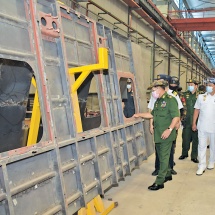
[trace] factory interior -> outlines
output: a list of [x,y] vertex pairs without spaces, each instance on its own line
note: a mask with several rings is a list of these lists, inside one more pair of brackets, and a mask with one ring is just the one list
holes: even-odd
[[[201,145],[203,140],[199,141],[199,135],[207,127],[212,138],[214,125],[215,80],[215,0],[7,0],[3,0],[0,9],[0,186],[0,215],[153,215],[214,215],[215,206],[213,197],[215,174],[214,166],[215,160],[214,142],[210,137],[204,142],[207,166],[202,167]],[[203,102],[210,97],[212,104],[203,128],[199,126],[205,112],[199,104],[201,97]],[[170,134],[166,137],[161,136],[161,144],[157,139],[159,126]],[[162,155],[162,141],[170,143],[167,154]],[[193,133],[185,150],[185,130]],[[156,112],[165,107],[171,111],[167,114]],[[156,157],[159,161],[159,167],[155,166]],[[157,106],[162,98],[161,108]],[[172,109],[177,102],[178,108]],[[214,161],[211,155],[214,149]],[[188,127],[188,119],[192,122]]]

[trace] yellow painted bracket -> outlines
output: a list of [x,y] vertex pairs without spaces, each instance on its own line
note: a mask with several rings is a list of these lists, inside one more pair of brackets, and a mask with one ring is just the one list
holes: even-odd
[[115,202],[111,201],[107,201],[106,204],[102,201],[101,197],[98,194],[98,196],[93,199],[93,200],[88,203],[86,208],[82,208],[78,211],[78,215],[106,215],[112,211],[118,204]]
[[38,93],[35,79],[33,77],[32,79],[32,84],[36,89],[34,99],[32,114],[31,119],[29,131],[28,137],[27,146],[30,146],[36,144],[38,135],[39,128],[41,115],[40,111],[40,107],[39,102]]
[[83,131],[80,113],[80,109],[78,100],[77,91],[78,89],[91,72],[100,70],[104,69],[108,69],[108,49],[106,48],[99,48],[99,63],[97,64],[88,65],[79,67],[70,68],[69,71],[69,75],[71,76],[77,73],[81,73],[77,79],[78,80],[74,80],[74,76],[72,77],[73,81],[72,80],[73,83],[71,87],[71,91],[72,93],[71,95],[74,108],[74,116],[76,123],[77,128],[77,132],[81,132]]
[[99,63],[97,64],[89,65],[78,67],[70,68],[69,70],[69,74],[72,74],[81,73],[81,74],[78,78],[74,83],[72,86],[72,93],[76,91],[91,72],[96,71],[103,69],[108,69],[108,52],[107,48],[99,48]]

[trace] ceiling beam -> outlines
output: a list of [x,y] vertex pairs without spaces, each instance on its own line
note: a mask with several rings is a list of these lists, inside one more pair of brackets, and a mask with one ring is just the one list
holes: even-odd
[[211,17],[213,18],[190,18],[174,19],[170,19],[170,22],[177,30],[182,31],[208,31],[215,30],[215,17]]

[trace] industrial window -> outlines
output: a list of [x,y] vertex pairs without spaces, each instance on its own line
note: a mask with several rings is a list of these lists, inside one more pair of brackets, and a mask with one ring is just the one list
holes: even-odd
[[121,94],[122,102],[124,116],[127,118],[131,118],[135,113],[135,103],[134,90],[135,92],[133,81],[131,78],[121,77],[119,82],[120,86],[120,90]]
[[[32,111],[34,104],[34,98],[36,90],[32,83],[36,84],[33,73],[32,68],[28,64],[24,62],[5,59],[0,59],[0,153],[7,151],[34,144],[40,141],[43,135],[42,126],[42,119],[37,120],[38,122],[37,130],[31,131],[34,135],[33,140],[29,135],[30,130],[33,123],[31,120],[32,118]],[[34,127],[35,129],[35,122]]]
[[98,128],[101,124],[101,116],[100,107],[97,88],[96,79],[93,73],[90,73],[90,74],[85,80],[79,88],[78,91],[78,96],[80,112],[82,124],[83,131],[86,131],[94,128]]

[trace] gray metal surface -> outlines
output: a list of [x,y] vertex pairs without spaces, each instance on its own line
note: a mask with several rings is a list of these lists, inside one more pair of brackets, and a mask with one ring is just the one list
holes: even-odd
[[[125,118],[123,113],[119,82],[120,77],[132,77],[135,83],[135,72],[130,41],[107,28],[95,22],[63,5],[59,6],[54,0],[38,1],[13,0],[2,2],[0,10],[0,26],[1,30],[0,41],[0,58],[16,60],[27,63],[31,67],[36,79],[43,125],[43,138],[38,144],[6,152],[0,154],[0,214],[23,215],[38,214],[73,214],[99,194],[103,196],[106,190],[118,184],[120,180],[131,174],[132,170],[140,165],[146,157],[146,150],[143,121]],[[99,101],[101,116],[101,125],[97,128],[77,134],[76,123],[73,114],[74,110],[70,94],[70,86],[68,68],[97,63],[97,52],[99,46],[106,46],[109,50],[109,70],[94,73]],[[135,99],[136,111],[139,110],[138,96],[137,89],[134,94]]]

